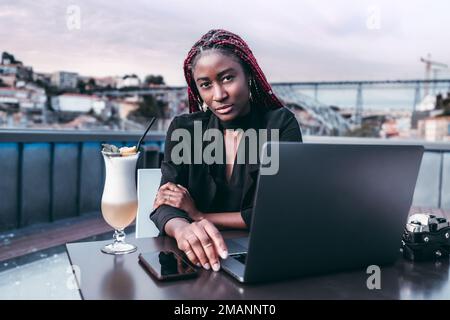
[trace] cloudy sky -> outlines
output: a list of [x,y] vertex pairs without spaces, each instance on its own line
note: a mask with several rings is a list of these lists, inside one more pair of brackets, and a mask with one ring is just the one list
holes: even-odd
[[[450,65],[450,48],[448,18],[450,11],[450,1],[444,0],[373,1],[359,0],[320,1],[316,0],[289,1],[285,0],[270,1],[260,0],[169,0],[125,1],[91,0],[87,1],[48,0],[22,1],[0,0],[0,51],[9,51],[36,71],[49,72],[60,70],[75,71],[88,76],[122,75],[128,73],[135,73],[141,76],[148,74],[162,74],[169,85],[185,85],[182,68],[183,60],[194,42],[210,29],[221,28],[238,33],[249,45],[270,82],[293,81],[348,80],[422,78],[425,66],[418,59],[430,52],[433,59]],[[440,77],[450,78],[450,71],[440,73]],[[81,13],[78,25],[77,10]]]

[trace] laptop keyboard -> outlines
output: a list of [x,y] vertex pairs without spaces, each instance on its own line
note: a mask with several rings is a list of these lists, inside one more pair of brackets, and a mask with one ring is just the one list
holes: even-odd
[[240,254],[232,255],[230,256],[237,260],[243,264],[247,263],[246,262],[247,253],[246,255],[246,253],[242,253],[244,254]]
[[248,245],[248,237],[244,238],[242,238],[226,239],[225,241],[228,251],[230,255],[246,253],[248,250],[247,251]]

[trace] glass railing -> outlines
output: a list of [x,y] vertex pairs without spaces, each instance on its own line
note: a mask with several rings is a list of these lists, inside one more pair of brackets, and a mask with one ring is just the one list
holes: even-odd
[[[0,130],[0,172],[3,176],[0,180],[0,193],[2,197],[0,204],[1,219],[0,224],[0,232],[12,229],[20,228],[38,223],[49,222],[100,211],[100,200],[104,179],[104,169],[100,151],[102,142],[112,143],[119,146],[134,145],[140,136],[140,132],[90,132],[43,130]],[[450,144],[403,140],[305,136],[305,143],[412,144],[423,145],[426,151],[424,155],[414,196],[414,206],[450,209]],[[139,168],[159,167],[165,139],[164,132],[150,132],[145,141],[145,151],[138,164]]]
[[[136,145],[142,133],[138,132],[89,132],[42,130],[34,131],[0,130],[0,172],[2,176],[0,180],[0,193],[2,197],[0,204],[0,210],[2,218],[0,222],[0,232],[11,229],[20,228],[38,223],[43,223],[100,211],[100,200],[104,179],[104,166],[100,151],[102,143],[111,143],[119,146]],[[143,154],[138,163],[138,168],[150,168],[159,166],[165,135],[157,132],[151,132],[146,136]]]

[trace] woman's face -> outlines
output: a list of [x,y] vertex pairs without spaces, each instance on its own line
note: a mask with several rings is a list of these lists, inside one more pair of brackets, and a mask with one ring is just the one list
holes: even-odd
[[208,106],[211,111],[222,121],[228,121],[244,115],[250,111],[248,78],[245,73],[240,63],[234,58],[214,50],[204,51],[197,61],[193,69],[193,76],[198,90],[202,99]]

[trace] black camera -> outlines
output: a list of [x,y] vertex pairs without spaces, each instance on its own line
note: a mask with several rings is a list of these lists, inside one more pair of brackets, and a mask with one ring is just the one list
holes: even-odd
[[419,261],[431,260],[449,257],[450,249],[450,222],[446,219],[427,214],[414,214],[409,217],[402,237],[402,242],[401,251],[403,252],[403,256],[408,260]]

